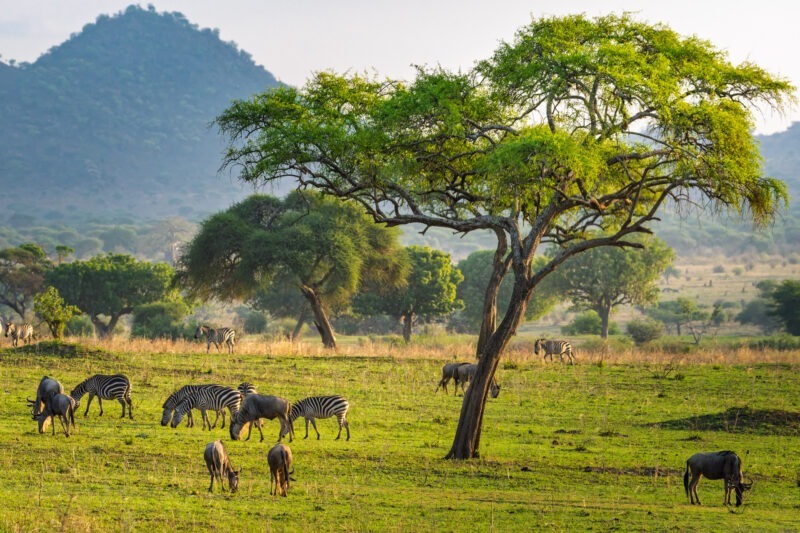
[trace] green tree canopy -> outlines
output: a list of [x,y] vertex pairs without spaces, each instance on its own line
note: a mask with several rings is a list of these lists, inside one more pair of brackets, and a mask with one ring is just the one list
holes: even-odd
[[[536,19],[518,31],[512,43],[502,43],[492,57],[465,73],[420,68],[414,81],[407,83],[322,72],[314,76],[303,88],[283,87],[231,105],[215,121],[230,143],[223,165],[239,172],[240,179],[257,184],[289,179],[303,189],[316,189],[358,204],[378,222],[449,228],[457,233],[488,229],[498,237],[478,344],[482,358],[464,403],[449,458],[467,458],[477,454],[486,399],[501,356],[524,317],[528,302],[542,281],[570,257],[601,245],[637,245],[629,237],[647,231],[665,205],[741,213],[765,224],[787,199],[784,183],[764,175],[752,128],[752,110],[762,104],[781,110],[794,99],[794,86],[751,63],[732,65],[723,52],[697,37],[682,37],[663,25],[640,22],[628,15],[589,18],[582,15]],[[509,271],[514,279],[511,301],[499,323],[495,323],[497,295],[501,281]],[[560,247],[544,266],[533,271],[533,260],[541,244],[550,242]]]
[[800,281],[794,280],[784,280],[771,292],[772,308],[772,313],[781,320],[787,332],[795,336],[800,335]]
[[397,287],[386,287],[376,284],[371,284],[370,290],[362,292],[356,299],[356,310],[362,314],[386,314],[400,318],[403,324],[403,335],[406,342],[410,341],[414,324],[418,316],[427,319],[450,314],[463,307],[463,302],[457,298],[457,288],[463,277],[460,271],[453,266],[450,254],[424,246],[413,245],[405,248],[403,253],[410,268],[403,284]]
[[88,260],[62,264],[47,273],[46,282],[56,288],[67,304],[76,306],[89,316],[99,337],[104,338],[111,336],[120,318],[124,315],[132,313],[136,306],[163,300],[167,301],[180,299],[177,292],[170,287],[174,272],[172,267],[165,263],[140,262],[128,254],[110,254],[97,256]]
[[574,307],[579,310],[594,310],[601,319],[601,338],[607,338],[609,331],[609,321],[614,308],[626,304],[646,305],[657,302],[659,291],[656,282],[674,258],[674,253],[667,244],[656,238],[645,236],[630,240],[641,245],[641,248],[597,247],[572,257],[562,265],[555,277],[555,283],[561,293],[572,300]]
[[55,287],[50,286],[43,292],[34,296],[34,309],[37,315],[47,324],[54,339],[61,339],[63,335],[66,325],[72,318],[81,314],[81,310],[76,306],[66,304]]
[[34,296],[41,291],[44,285],[45,274],[53,265],[41,248],[34,244],[24,244],[17,247],[0,250],[0,305],[4,305],[20,316],[23,320],[28,319],[26,315],[32,304]]
[[[225,300],[253,298],[262,289],[283,291],[290,286],[304,297],[325,346],[335,348],[335,336],[328,316],[330,312],[346,309],[359,286],[368,280],[389,286],[401,279],[402,267],[399,253],[399,230],[376,224],[353,204],[346,204],[307,190],[302,193],[292,193],[284,200],[264,195],[255,195],[204,221],[199,232],[189,244],[180,262],[178,280],[185,287],[202,298],[214,297]],[[275,299],[261,298],[276,315],[284,315]]]

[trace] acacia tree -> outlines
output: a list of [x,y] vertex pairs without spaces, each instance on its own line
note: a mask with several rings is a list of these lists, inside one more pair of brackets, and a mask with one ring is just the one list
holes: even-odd
[[411,245],[403,250],[407,260],[408,272],[405,277],[405,283],[396,287],[385,287],[372,283],[356,297],[354,307],[362,314],[386,314],[400,318],[403,325],[403,337],[406,342],[410,341],[414,325],[418,316],[429,317],[447,315],[461,308],[464,304],[457,297],[457,288],[463,277],[460,271],[452,265],[450,254],[424,246]]
[[[513,42],[501,44],[493,56],[466,73],[419,68],[415,80],[405,83],[324,72],[313,76],[302,89],[283,87],[234,103],[215,120],[230,144],[223,164],[252,184],[293,179],[299,188],[316,189],[360,204],[375,220],[392,225],[417,224],[463,232],[490,230],[497,236],[492,275],[487,285],[479,343],[481,356],[476,375],[464,400],[449,458],[468,458],[477,455],[488,389],[501,355],[523,319],[528,301],[544,279],[570,257],[598,246],[638,246],[629,237],[646,232],[665,204],[740,212],[760,223],[768,222],[787,197],[782,182],[763,176],[758,148],[752,136],[752,105],[765,103],[781,110],[794,99],[791,84],[750,63],[733,65],[711,44],[694,37],[683,38],[665,26],[638,22],[629,15],[589,18],[579,15],[536,20],[519,30]],[[512,298],[496,324],[497,291],[507,272],[513,276]],[[561,247],[543,266],[533,270],[533,259],[542,244],[550,242]]]
[[647,305],[657,301],[659,290],[656,283],[666,267],[674,259],[674,251],[661,240],[648,236],[630,241],[643,245],[641,249],[610,247],[601,247],[588,250],[571,258],[563,264],[555,276],[557,286],[563,294],[572,300],[574,306],[581,310],[595,310],[601,321],[601,338],[608,338],[610,316],[614,308],[626,304]]
[[132,313],[137,306],[158,301],[179,300],[179,295],[170,287],[174,272],[171,266],[165,263],[152,263],[139,261],[130,255],[110,253],[94,257],[86,261],[78,261],[62,264],[47,273],[46,280],[47,284],[55,287],[66,304],[76,306],[89,316],[99,338],[110,338],[120,318],[125,315]]
[[42,290],[46,273],[53,265],[42,248],[34,244],[24,244],[17,247],[0,250],[0,305],[4,305],[19,315],[21,319],[25,320],[28,311],[33,303],[34,296]]
[[192,293],[203,298],[215,297],[223,300],[253,298],[261,289],[270,292],[270,288],[292,286],[303,296],[307,304],[301,311],[301,321],[305,318],[304,310],[310,310],[324,346],[335,349],[336,341],[328,312],[346,307],[362,281],[368,280],[389,286],[397,282],[402,271],[397,252],[399,245],[397,230],[377,225],[354,205],[348,205],[312,192],[290,194],[285,200],[263,195],[255,195],[221,213],[214,215],[205,221],[181,258],[177,280]]

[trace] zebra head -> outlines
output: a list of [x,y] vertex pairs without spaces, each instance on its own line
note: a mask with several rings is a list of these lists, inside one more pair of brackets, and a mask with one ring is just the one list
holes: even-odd
[[199,339],[207,335],[208,329],[210,329],[206,326],[202,325],[198,325],[198,326],[194,335],[194,339]]
[[539,339],[536,339],[535,343],[534,344],[534,353],[539,356],[540,349],[543,348],[543,344],[547,340],[543,338]]

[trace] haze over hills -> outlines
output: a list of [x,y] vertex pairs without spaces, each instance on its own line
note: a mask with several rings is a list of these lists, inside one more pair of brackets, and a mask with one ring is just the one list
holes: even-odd
[[[0,61],[0,191],[0,227],[80,225],[90,221],[122,224],[151,222],[177,216],[196,222],[231,205],[253,191],[235,179],[218,173],[225,142],[208,124],[235,99],[243,99],[279,84],[275,77],[234,44],[221,41],[216,30],[199,28],[179,13],[160,13],[133,5],[117,15],[103,15],[31,64],[11,65]],[[681,220],[666,213],[656,232],[682,255],[703,254],[713,247],[730,254],[759,253],[793,253],[800,249],[800,209],[796,200],[800,195],[800,123],[787,131],[759,138],[768,174],[786,181],[793,201],[770,231],[754,233],[751,224],[733,219],[719,220],[706,216]],[[422,242],[453,253],[457,259],[492,243],[481,236],[455,237],[448,232],[431,230],[424,239],[412,231],[407,232],[407,242]],[[6,240],[18,244],[17,236]]]
[[[0,62],[0,180],[3,190],[19,192],[0,197],[1,225],[16,213],[35,216],[37,223],[102,219],[150,220],[179,215],[194,219],[226,207],[248,192],[234,181],[218,177],[223,141],[209,123],[235,99],[244,98],[278,84],[275,77],[232,43],[221,42],[216,30],[200,29],[178,13],[160,13],[133,6],[114,16],[103,15],[62,44],[49,50],[33,63],[13,67]],[[20,194],[21,184],[28,193]]]

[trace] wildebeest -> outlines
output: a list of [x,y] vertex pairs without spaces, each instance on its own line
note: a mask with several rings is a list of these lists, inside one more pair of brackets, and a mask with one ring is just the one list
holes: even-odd
[[[46,403],[43,411],[36,417],[39,427],[39,433],[43,433],[45,422],[48,418],[54,418],[58,416],[64,430],[66,436],[70,437],[70,424],[75,427],[74,414],[76,406],[76,401],[71,397],[62,393],[54,394]],[[53,421],[53,436],[55,433],[55,426]]]
[[22,340],[23,345],[28,344],[33,341],[34,333],[33,327],[29,322],[17,325],[9,321],[6,324],[5,333],[5,337],[12,336],[12,346],[17,347],[20,340]]
[[215,476],[218,481],[220,486],[224,489],[223,475],[227,478],[229,487],[231,492],[236,492],[238,488],[240,470],[234,470],[229,457],[220,439],[206,445],[204,453],[204,459],[210,474],[211,479],[211,483],[209,487],[209,492],[213,492],[213,487]]
[[746,484],[742,482],[741,459],[733,451],[720,451],[718,452],[698,453],[691,456],[686,463],[686,470],[683,478],[685,490],[692,504],[701,504],[696,489],[701,477],[704,476],[711,480],[723,479],[725,484],[724,505],[729,505],[731,491],[736,493],[736,506],[740,506],[743,498],[743,492],[752,488],[752,483]]
[[[462,389],[462,393],[464,392],[465,384],[470,383],[474,377],[475,373],[477,370],[477,364],[462,364],[457,369],[458,377],[457,384],[460,384]],[[500,390],[500,386],[496,381],[494,377],[492,377],[490,388],[490,394],[493,399],[498,397]]]
[[279,494],[285,497],[288,491],[291,479],[290,476],[293,472],[292,466],[293,462],[292,454],[290,448],[282,443],[278,443],[269,450],[267,458],[270,470],[270,494],[273,495]]
[[31,407],[33,419],[36,419],[45,407],[45,403],[54,395],[64,392],[64,388],[56,379],[43,376],[37,388],[36,396],[36,400],[26,399]]
[[[274,396],[266,396],[258,394],[252,394],[245,397],[237,414],[233,416],[229,427],[231,440],[240,440],[240,434],[245,424],[253,424],[263,417],[271,420],[278,418],[281,424],[278,439],[280,441],[285,428],[288,428],[289,439],[290,443],[294,437],[293,425],[289,420],[290,402],[285,399]],[[257,425],[263,442],[263,433],[261,427]]]
[[447,394],[447,385],[452,378],[455,382],[455,387],[458,387],[459,382],[458,373],[458,369],[460,366],[470,364],[465,362],[446,363],[442,368],[442,377],[435,391],[436,393],[440,387],[444,390],[445,394]]

